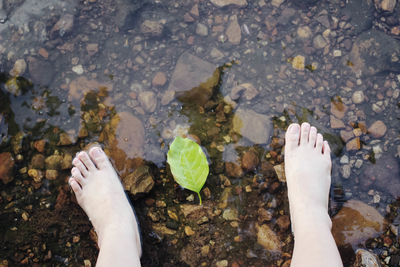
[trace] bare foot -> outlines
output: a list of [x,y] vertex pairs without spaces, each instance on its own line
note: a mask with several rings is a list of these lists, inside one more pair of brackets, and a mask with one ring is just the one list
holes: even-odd
[[101,254],[103,244],[107,246],[111,245],[117,248],[116,244],[104,244],[106,243],[115,242],[109,240],[119,240],[118,244],[127,244],[137,250],[137,255],[141,256],[141,248],[138,227],[135,216],[119,179],[111,163],[105,153],[98,147],[93,147],[88,153],[83,151],[79,153],[73,161],[72,176],[68,181],[75,194],[78,203],[86,213],[94,227],[98,235],[98,240]]
[[330,148],[327,141],[324,141],[322,136],[315,127],[310,127],[309,123],[303,123],[301,126],[297,124],[291,124],[288,128],[285,139],[285,168],[288,190],[288,195],[290,207],[290,212],[292,224],[292,229],[296,237],[296,226],[300,225],[308,227],[315,223],[319,223],[327,226],[331,229],[331,222],[328,213],[328,202],[331,179],[330,173],[331,167]]

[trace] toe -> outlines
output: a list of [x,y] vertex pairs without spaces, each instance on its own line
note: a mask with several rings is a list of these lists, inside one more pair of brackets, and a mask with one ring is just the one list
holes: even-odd
[[295,123],[292,123],[288,128],[286,132],[285,139],[285,151],[287,152],[297,147],[299,143],[300,128],[299,124]]
[[315,146],[317,151],[322,153],[323,142],[323,138],[322,134],[318,133],[317,136],[316,144]]
[[74,179],[76,178],[71,177],[69,180],[69,184],[75,194],[76,198],[78,199],[80,198],[82,193],[82,189],[78,182]]
[[82,175],[78,168],[74,167],[73,169],[72,167],[71,173],[72,177],[76,180],[76,183],[77,181],[82,188],[86,183],[86,180]]
[[78,169],[82,176],[85,177],[88,175],[88,171],[86,167],[81,161],[79,158],[75,158],[72,162],[74,166]]
[[96,165],[100,170],[109,167],[111,164],[107,156],[101,148],[96,146],[90,149],[89,152],[90,157],[91,157]]
[[95,165],[86,152],[83,151],[78,154],[78,158],[81,160],[88,170],[89,172],[97,169]]
[[304,145],[308,143],[310,128],[310,124],[306,122],[303,122],[301,126],[301,131],[300,136],[301,134],[300,141],[300,145]]
[[309,145],[313,147],[315,146],[317,135],[317,130],[313,125],[310,129],[309,138]]
[[323,141],[323,145],[322,150],[323,150],[323,154],[330,157],[331,150],[328,142],[327,141]]

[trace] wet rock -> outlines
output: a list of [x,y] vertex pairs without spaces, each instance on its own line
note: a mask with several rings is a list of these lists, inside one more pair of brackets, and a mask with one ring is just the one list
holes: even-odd
[[145,133],[143,125],[140,119],[128,112],[120,112],[111,119],[110,123],[106,125],[100,137],[105,143],[110,156],[114,162],[116,169],[120,172],[125,172],[119,174],[123,177],[125,173],[129,174],[134,169],[135,165],[140,164],[141,160],[143,157],[144,153]]
[[168,228],[165,225],[157,223],[152,225],[153,230],[158,233],[158,234],[162,236],[167,235],[172,235],[176,234],[176,231]]
[[344,15],[351,19],[351,23],[354,28],[353,35],[357,35],[371,28],[373,24],[375,7],[374,6],[373,1],[357,0],[347,0],[345,6],[342,10],[343,14]]
[[14,65],[9,74],[12,76],[22,76],[24,74],[27,67],[27,65],[24,59],[18,59],[14,64]]
[[285,231],[289,228],[290,224],[290,220],[288,215],[283,215],[279,217],[276,221],[276,222],[279,227],[281,231]]
[[74,16],[71,14],[66,14],[62,16],[53,27],[51,31],[51,35],[52,34],[58,33],[60,37],[62,37],[66,34],[72,31],[72,30],[74,23]]
[[46,170],[45,174],[45,178],[49,180],[56,180],[58,176],[58,171],[56,170],[48,170],[50,169]]
[[297,55],[297,56],[293,58],[292,65],[293,68],[299,70],[304,70],[305,64],[305,57],[300,55]]
[[42,154],[36,154],[32,157],[31,162],[31,167],[35,169],[44,169],[45,165],[45,156]]
[[142,193],[146,193],[150,192],[154,185],[154,182],[153,177],[148,166],[140,166],[133,172],[122,179],[125,190],[129,191],[132,195],[136,195]]
[[368,267],[381,267],[380,261],[378,257],[378,256],[371,252],[364,249],[357,249],[356,254],[356,259],[354,263],[353,267],[359,267],[363,266]]
[[104,83],[100,83],[95,80],[90,80],[85,77],[78,77],[69,84],[69,98],[75,100],[81,100],[85,93],[92,91],[96,92],[100,90],[112,90],[112,84]]
[[358,200],[350,200],[345,203],[340,211],[332,218],[332,233],[338,246],[342,246],[349,244],[356,247],[359,244],[363,244],[367,239],[377,237],[384,229],[385,220],[382,215],[374,208]]
[[233,120],[233,131],[248,139],[252,142],[256,144],[264,144],[268,142],[271,133],[272,127],[271,121],[269,117],[265,115],[257,113],[251,109],[238,108],[234,115]]
[[389,71],[398,72],[400,65],[399,57],[393,57],[393,55],[400,55],[400,41],[378,30],[370,30],[359,35],[354,43],[351,51],[349,60],[352,62],[352,69],[355,73],[360,72],[364,75],[374,75],[378,73]]
[[348,179],[350,177],[351,173],[351,166],[347,164],[345,166],[344,164],[341,168],[341,173],[343,177],[343,178]]
[[79,75],[82,75],[84,72],[83,66],[80,64],[72,67],[72,71]]
[[74,143],[71,137],[68,133],[62,132],[64,133],[60,133],[58,145],[61,146],[65,146],[70,145]]
[[280,251],[282,245],[277,235],[276,234],[268,225],[264,224],[260,226],[257,223],[256,227],[257,233],[257,243],[264,247],[266,250],[275,251]]
[[271,4],[275,7],[280,7],[280,5],[286,0],[272,0]]
[[168,91],[174,92],[180,101],[185,102],[195,103],[200,105],[204,105],[209,100],[213,93],[214,87],[219,83],[220,73],[216,66],[197,57],[186,52],[179,57],[168,88]]
[[201,23],[197,23],[196,30],[196,34],[202,36],[207,36],[208,34],[208,27],[205,25]]
[[232,208],[228,208],[226,209],[225,209],[222,216],[225,220],[230,221],[237,221],[239,219],[238,216],[238,211],[236,209]]
[[361,148],[361,144],[360,139],[361,138],[357,137],[351,140],[346,143],[346,147],[347,151],[356,151],[360,149]]
[[384,136],[387,130],[387,128],[385,124],[380,120],[376,120],[368,129],[368,133],[374,137],[375,138],[379,138]]
[[144,91],[139,94],[138,99],[141,105],[145,110],[146,111],[151,113],[154,112],[157,106],[157,99],[155,93],[151,91]]
[[226,260],[220,260],[222,261],[217,261],[216,263],[216,267],[227,267],[228,265],[228,261]]
[[230,17],[230,22],[226,31],[226,34],[228,38],[228,41],[233,44],[236,45],[240,44],[241,38],[241,31],[239,23],[236,15],[234,15]]
[[61,169],[63,170],[67,170],[72,168],[72,155],[68,153],[67,153],[63,156],[63,160],[61,164]]
[[198,205],[188,204],[182,204],[180,207],[181,210],[184,215],[185,218],[190,220],[195,221],[202,220],[203,216],[207,218],[209,210],[209,208],[204,202],[202,206]]
[[243,153],[241,161],[241,166],[246,170],[251,171],[256,169],[259,163],[259,159],[256,153],[252,151],[245,151],[247,152]]
[[232,187],[225,187],[220,197],[219,201],[218,208],[223,209],[225,209],[227,206],[230,198],[232,194]]
[[387,153],[377,160],[375,164],[369,163],[367,165],[364,172],[363,185],[364,189],[369,189],[373,182],[381,190],[389,193],[395,198],[400,197],[400,170],[398,161],[390,154]]
[[141,31],[143,34],[155,37],[161,36],[164,28],[163,24],[158,21],[149,20],[145,20],[141,25],[140,27]]
[[242,177],[244,173],[242,169],[239,164],[232,162],[225,162],[225,168],[227,175],[233,177],[238,178]]
[[330,108],[331,114],[332,114],[339,119],[342,119],[345,115],[346,112],[348,108],[347,107],[344,103],[339,100],[333,100],[331,103],[331,110]]
[[313,46],[317,49],[321,49],[327,46],[328,43],[325,38],[321,35],[316,35],[318,36],[314,37],[313,42]]
[[224,56],[223,52],[222,52],[216,48],[215,47],[213,48],[212,49],[210,53],[211,57],[215,58],[216,59],[222,59]]
[[31,77],[33,82],[39,85],[46,86],[50,85],[53,79],[55,72],[54,66],[47,61],[43,61],[43,60],[31,57],[28,60],[28,65],[29,73]]
[[310,38],[312,34],[311,29],[307,26],[302,26],[297,29],[297,33],[298,37],[302,39],[306,39]]
[[345,126],[343,122],[335,117],[331,115],[330,118],[330,124],[332,129],[336,129],[345,128]]
[[6,91],[7,91],[15,96],[19,96],[21,93],[21,87],[16,77],[14,77],[10,79],[5,83],[5,87]]
[[279,181],[282,182],[286,182],[286,178],[285,173],[284,163],[277,165],[274,166],[274,169],[278,178]]
[[187,236],[191,236],[195,234],[195,233],[190,226],[185,226],[184,231]]
[[91,43],[86,45],[86,49],[88,53],[89,56],[91,56],[95,55],[98,51],[98,44],[96,43]]
[[375,5],[378,10],[381,9],[383,11],[389,12],[393,12],[396,5],[396,0],[375,0]]
[[363,91],[359,90],[353,93],[352,98],[353,103],[358,104],[362,103],[364,100],[364,96],[365,98]]
[[250,83],[242,83],[244,84],[240,84],[232,88],[231,93],[230,91],[230,96],[232,100],[236,100],[240,98],[241,94],[242,95],[244,96],[246,100],[251,100],[259,94],[258,90]]
[[43,139],[41,140],[35,141],[34,143],[34,147],[38,152],[43,153],[45,148],[46,142],[47,141]]
[[29,169],[28,172],[28,176],[32,178],[33,179],[35,183],[40,183],[42,180],[44,176],[42,171],[41,170],[33,169]]
[[165,73],[161,72],[157,72],[152,81],[152,85],[156,87],[160,87],[164,86],[167,80],[166,77]]
[[14,179],[13,174],[14,160],[11,154],[12,153],[6,152],[2,152],[4,153],[0,153],[0,179],[4,184],[8,184],[10,182]]
[[61,168],[62,160],[63,162],[63,157],[60,155],[52,155],[48,157],[45,160],[46,169],[57,170],[59,170]]
[[269,211],[263,208],[259,208],[257,212],[258,216],[258,222],[261,224],[265,223],[263,222],[268,222],[272,220],[273,214]]
[[229,5],[233,5],[241,7],[243,7],[247,6],[247,1],[245,0],[211,0],[209,1],[218,7],[224,7]]

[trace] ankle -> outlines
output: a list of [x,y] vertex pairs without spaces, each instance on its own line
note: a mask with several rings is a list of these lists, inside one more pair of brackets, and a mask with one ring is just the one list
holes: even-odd
[[332,224],[330,217],[326,211],[322,209],[309,209],[305,212],[300,213],[292,212],[292,230],[295,236],[302,234],[317,233],[323,231],[327,231],[331,232]]

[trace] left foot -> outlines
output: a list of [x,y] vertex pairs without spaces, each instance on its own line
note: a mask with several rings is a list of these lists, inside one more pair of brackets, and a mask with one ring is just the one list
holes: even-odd
[[111,163],[105,153],[98,147],[93,147],[88,153],[84,151],[80,152],[73,161],[72,176],[68,181],[75,194],[78,203],[86,213],[94,227],[98,235],[98,241],[100,249],[105,236],[117,234],[131,235],[136,244],[138,255],[141,255],[141,249],[138,225],[131,206],[126,196],[122,185]]

